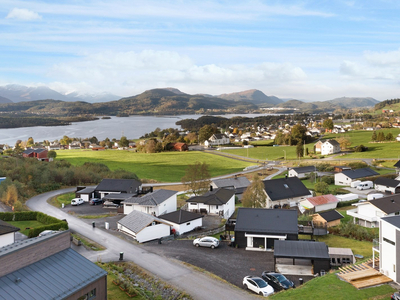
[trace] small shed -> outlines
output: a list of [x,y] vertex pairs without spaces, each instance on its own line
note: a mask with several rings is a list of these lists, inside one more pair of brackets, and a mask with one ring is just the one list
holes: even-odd
[[313,222],[318,223],[326,224],[327,228],[328,227],[336,226],[340,224],[340,220],[345,217],[344,216],[335,210],[331,210],[329,211],[323,212],[313,215]]
[[85,202],[89,202],[90,200],[91,199],[95,197],[95,188],[97,187],[84,187],[78,186],[76,192],[75,191],[75,196],[78,198],[82,198]]
[[334,195],[330,194],[328,195],[324,195],[313,197],[311,197],[301,201],[300,204],[302,206],[306,209],[309,210],[313,210],[314,212],[318,212],[336,208],[339,201]]
[[183,210],[179,210],[159,216],[159,218],[166,221],[170,224],[177,234],[183,234],[191,231],[199,227],[202,227],[202,221],[203,215]]
[[329,247],[328,249],[331,262],[331,266],[339,267],[342,266],[350,264],[354,264],[356,260],[352,251],[350,248],[339,248]]
[[310,173],[317,172],[316,167],[314,166],[307,166],[303,167],[298,167],[289,169],[288,174],[289,177],[293,177],[304,178],[310,175]]
[[347,166],[334,166],[334,171],[335,173],[339,173],[344,171],[347,170],[351,170],[351,167]]
[[[330,258],[327,245],[322,242],[304,241],[282,240],[276,240],[275,243],[274,257],[274,261],[275,269],[277,266],[277,259],[282,258],[289,259],[291,265],[304,264],[304,261],[309,261],[312,266],[313,273],[315,274],[319,273],[320,275],[322,271],[326,272],[330,270]],[[289,260],[285,260],[286,262]]]

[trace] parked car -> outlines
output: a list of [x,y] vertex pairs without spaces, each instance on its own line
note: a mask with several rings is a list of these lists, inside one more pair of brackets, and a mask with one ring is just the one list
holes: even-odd
[[274,290],[272,286],[270,285],[260,277],[246,276],[243,280],[243,285],[245,288],[250,290],[262,296],[266,297],[273,294]]
[[201,246],[205,247],[209,247],[213,249],[219,246],[219,240],[213,237],[201,237],[203,238],[198,238],[193,241],[193,245],[194,245],[197,247]]
[[366,182],[361,182],[357,187],[358,190],[362,190],[369,189],[373,188],[373,182],[371,181],[364,181]]
[[76,206],[84,203],[84,200],[81,198],[75,198],[71,200],[71,204],[72,206]]
[[400,300],[400,292],[395,292],[395,293],[391,295],[391,299],[394,300]]
[[102,199],[96,198],[92,198],[89,202],[90,205],[94,205],[101,204],[103,203]]
[[283,275],[279,273],[271,272],[264,271],[261,276],[264,280],[274,288],[274,290],[279,291],[284,289],[295,288],[295,285],[292,281],[288,279]]

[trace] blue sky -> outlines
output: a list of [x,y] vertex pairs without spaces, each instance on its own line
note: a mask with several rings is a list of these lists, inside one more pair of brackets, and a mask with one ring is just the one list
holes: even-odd
[[87,93],[111,92],[120,96],[131,96],[155,87],[175,87],[186,93],[206,93],[215,95],[257,88],[266,94],[286,98],[313,100],[325,100],[345,96],[369,96],[381,100],[399,97],[400,75],[400,1],[393,0],[335,1],[170,1],[124,1],[120,0],[108,1],[36,1],[0,0],[0,84],[46,85],[60,92],[66,93],[76,91]]

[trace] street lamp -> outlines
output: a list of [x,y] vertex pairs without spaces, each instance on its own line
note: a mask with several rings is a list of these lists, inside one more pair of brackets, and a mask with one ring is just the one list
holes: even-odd
[[286,162],[286,152],[287,151],[283,150],[284,154],[284,158]]

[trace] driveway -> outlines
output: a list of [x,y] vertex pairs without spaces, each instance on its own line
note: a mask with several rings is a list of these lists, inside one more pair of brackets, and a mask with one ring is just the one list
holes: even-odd
[[[107,248],[106,250],[100,252],[94,251],[85,251],[85,257],[92,261],[113,261],[118,260],[120,252],[124,252],[124,260],[131,261],[147,270],[173,286],[185,291],[195,299],[250,299],[254,296],[248,292],[236,287],[210,277],[192,268],[187,267],[178,261],[166,256],[160,255],[148,248],[135,245],[108,232],[99,228],[94,228],[89,224],[54,207],[47,203],[47,199],[63,193],[74,191],[75,188],[63,189],[65,190],[54,191],[39,195],[32,198],[26,202],[27,206],[33,210],[40,211],[60,219],[67,219],[70,229],[76,232],[91,239]],[[212,263],[216,263],[214,259]]]

